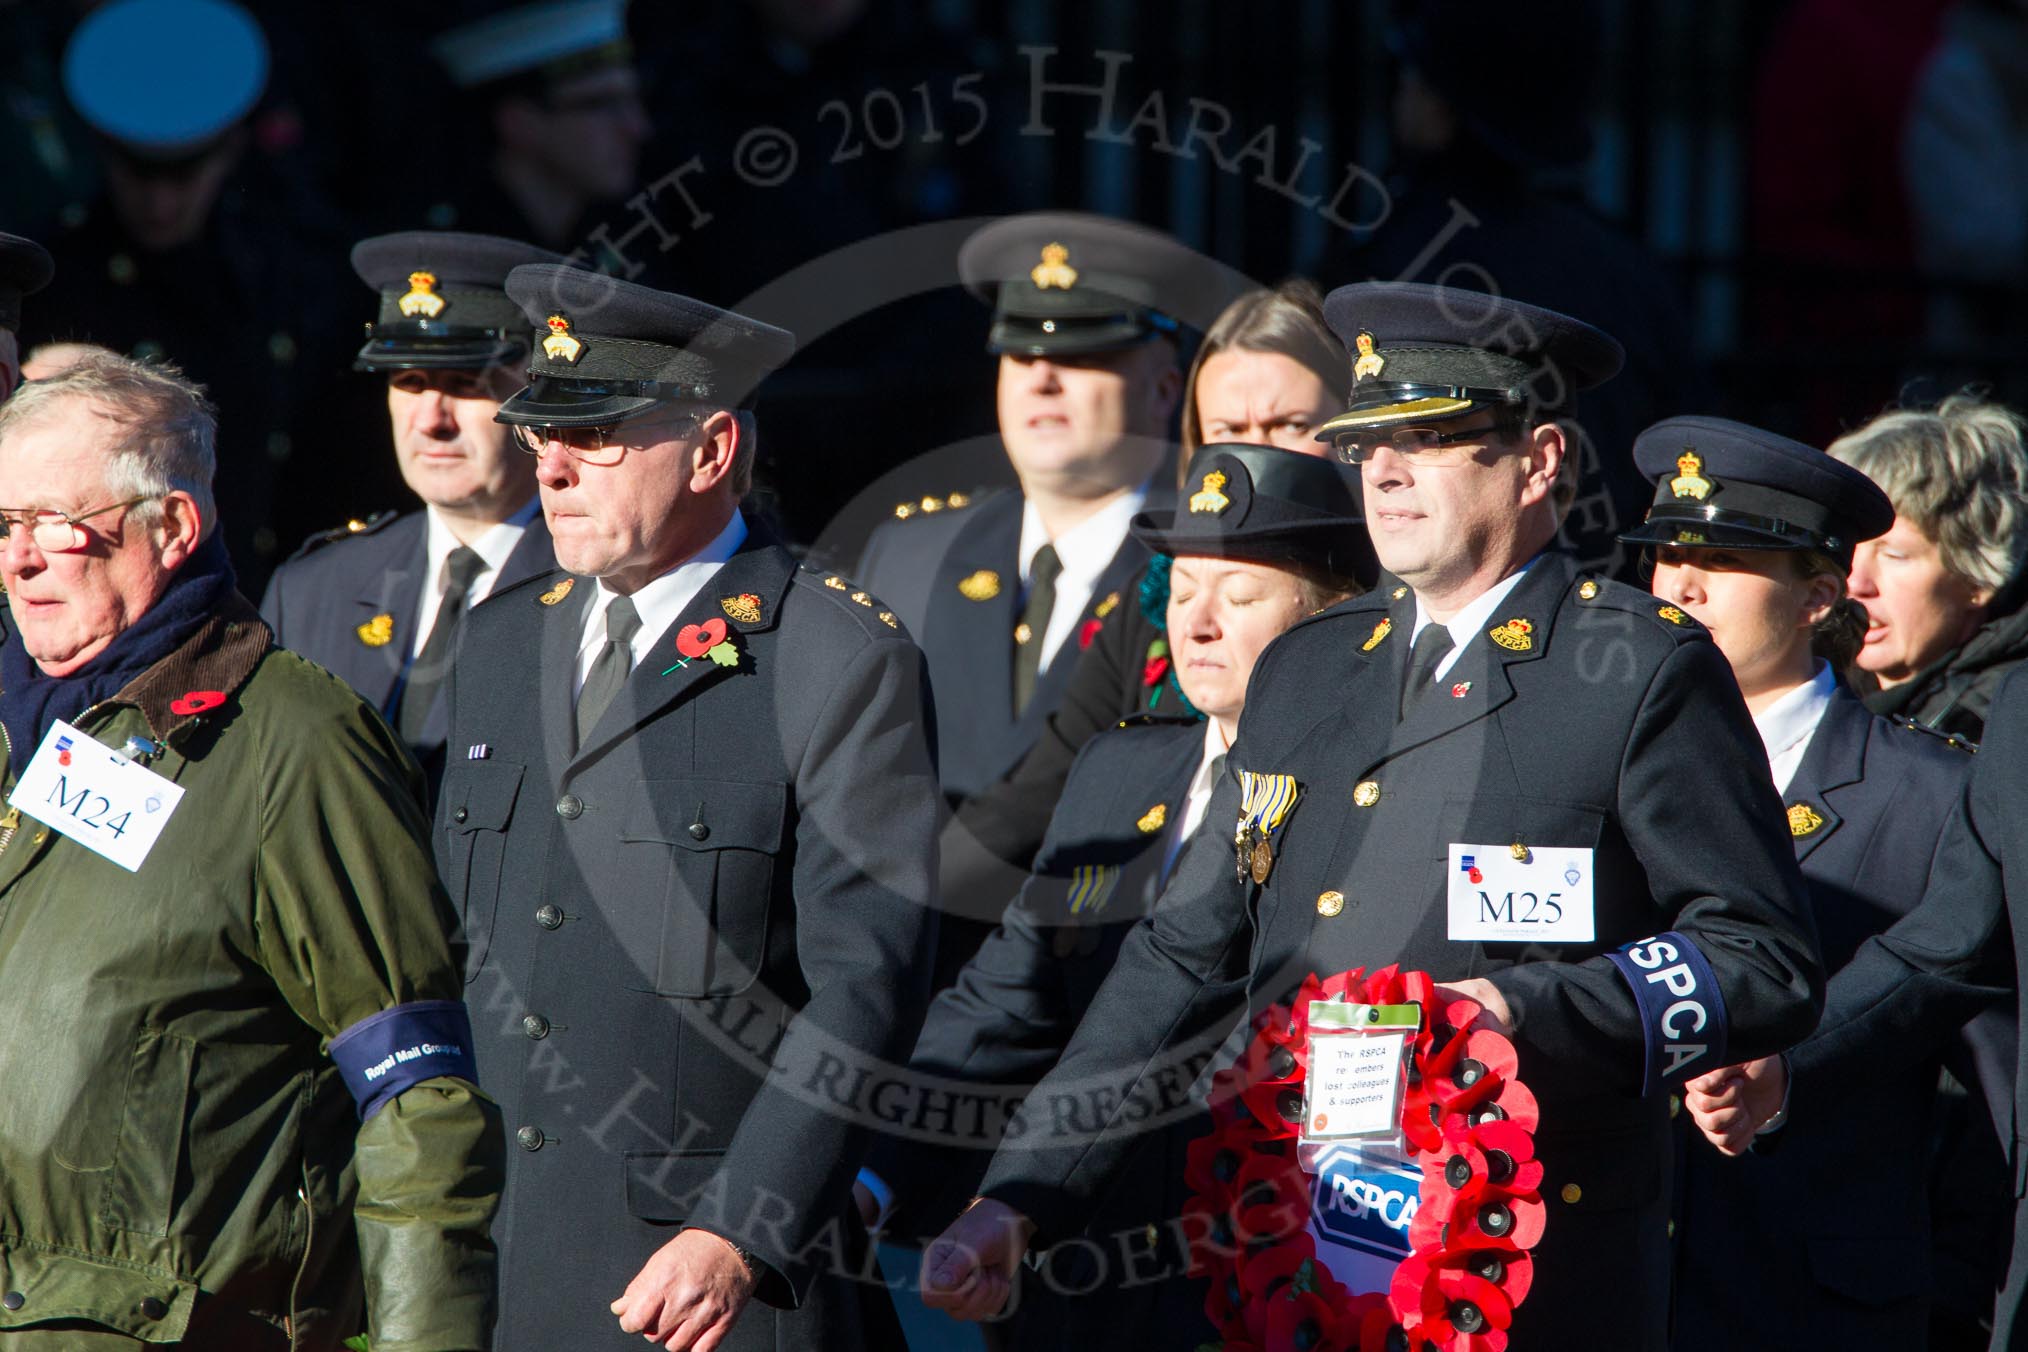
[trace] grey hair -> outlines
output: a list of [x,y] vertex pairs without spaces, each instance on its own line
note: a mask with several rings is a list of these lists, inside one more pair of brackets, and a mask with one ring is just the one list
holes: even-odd
[[2028,451],[2022,418],[2013,411],[1968,393],[1948,397],[1933,409],[1890,410],[1828,446],[1829,454],[1866,474],[1888,495],[1896,511],[1936,542],[1943,567],[1978,588],[1997,593],[2016,576],[2028,551]]
[[90,352],[55,377],[24,383],[0,408],[0,441],[28,424],[56,417],[74,402],[121,427],[128,435],[109,453],[104,470],[105,489],[116,498],[146,498],[133,510],[133,517],[150,529],[161,521],[161,499],[173,490],[188,493],[197,505],[204,539],[218,527],[214,496],[216,411],[200,387],[167,362],[144,362],[111,353]]

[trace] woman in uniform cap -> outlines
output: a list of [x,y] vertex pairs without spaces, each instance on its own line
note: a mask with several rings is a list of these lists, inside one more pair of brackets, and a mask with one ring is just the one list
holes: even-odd
[[[1864,475],[1813,447],[1726,419],[1683,417],[1656,424],[1636,439],[1635,462],[1658,486],[1645,523],[1620,537],[1652,551],[1654,592],[1664,618],[1703,624],[1730,663],[1762,739],[1810,897],[1827,970],[1843,969],[1862,940],[1886,927],[1920,901],[1945,817],[1970,758],[1940,737],[1900,727],[1868,711],[1839,680],[1863,633],[1864,616],[1844,595],[1854,548],[1885,533],[1895,517],[1887,497]],[[1800,1346],[1920,1347],[1926,1323],[1925,1296],[1904,1267],[1926,1244],[1925,1172],[1937,1058],[1917,1064],[1817,1065],[1807,1041],[1792,1054],[1707,1073],[1689,1083],[1684,1100],[1708,1140],[1688,1142],[1679,1206],[1675,1347],[1751,1349]],[[1938,1028],[1937,1055],[1953,1029]]]
[[2003,677],[2028,654],[2028,608],[2024,608],[2023,555],[2028,552],[2028,456],[2022,419],[2010,410],[1969,395],[1956,395],[1931,410],[1894,410],[1831,444],[1829,454],[1869,475],[1888,495],[1897,513],[1891,529],[1856,550],[1849,586],[1871,619],[1857,662],[1881,687],[1865,701],[1876,711],[1979,740],[1986,709]]
[[[1164,616],[1178,686],[1204,720],[1139,713],[1089,741],[1074,761],[1028,882],[991,937],[932,1007],[910,1067],[923,1075],[971,1082],[990,1101],[1016,1100],[1055,1063],[1135,920],[1149,912],[1186,841],[1200,826],[1239,720],[1254,662],[1273,639],[1306,616],[1360,592],[1370,552],[1349,475],[1323,458],[1273,447],[1215,444],[1201,448],[1174,512],[1142,513],[1132,524],[1136,538],[1175,561]],[[1185,1147],[1207,1127],[1184,1093],[1216,1038],[1178,1059],[1176,1097],[1152,1109],[1150,1141],[1095,1217],[1084,1242],[1064,1245],[1043,1262],[1023,1293],[1008,1339],[1011,1348],[1099,1347],[1124,1338],[1149,1347],[1191,1347],[1213,1335],[1184,1276],[1174,1223],[1182,1213]],[[907,1231],[940,1224],[962,1207],[998,1144],[996,1129],[958,1142],[884,1139],[861,1179],[861,1209]],[[1217,991],[1239,1015],[1244,992]]]

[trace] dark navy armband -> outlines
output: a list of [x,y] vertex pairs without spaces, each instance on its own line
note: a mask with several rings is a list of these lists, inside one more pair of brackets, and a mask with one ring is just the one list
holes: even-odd
[[1664,1087],[1727,1065],[1728,1026],[1722,995],[1713,969],[1691,940],[1679,932],[1665,932],[1606,955],[1631,985],[1638,1007],[1646,1047],[1642,1094],[1653,1095]]
[[477,1083],[468,1010],[462,1001],[436,1000],[407,1003],[386,1009],[351,1026],[331,1041],[328,1050],[358,1106],[360,1121],[367,1121],[388,1101],[419,1082],[438,1077],[454,1077]]

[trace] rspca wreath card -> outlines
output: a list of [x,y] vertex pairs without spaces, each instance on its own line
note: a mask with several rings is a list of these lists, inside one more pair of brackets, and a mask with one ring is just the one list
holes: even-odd
[[116,752],[61,719],[50,730],[18,780],[7,804],[128,870],[137,873],[184,794],[183,787]]

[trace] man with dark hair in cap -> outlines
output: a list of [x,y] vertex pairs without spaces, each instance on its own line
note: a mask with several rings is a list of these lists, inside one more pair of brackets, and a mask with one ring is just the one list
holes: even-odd
[[636,1333],[673,1348],[856,1348],[863,1318],[893,1315],[884,1292],[852,1280],[870,1261],[849,1186],[866,1140],[852,1086],[905,1056],[928,996],[937,801],[921,656],[884,604],[841,576],[806,571],[741,505],[755,448],[754,390],[793,350],[789,333],[699,302],[564,266],[517,267],[506,287],[540,334],[528,385],[499,412],[532,454],[560,569],[501,592],[469,616],[451,683],[451,744],[437,818],[438,858],[463,917],[478,1053],[517,1143],[496,1235],[503,1253],[501,1352],[638,1346]]
[[395,726],[436,784],[449,720],[441,698],[464,612],[491,593],[556,566],[536,493],[534,466],[495,419],[501,403],[522,386],[531,342],[526,321],[504,290],[507,273],[520,264],[565,261],[546,250],[502,238],[441,232],[406,232],[364,240],[352,252],[354,270],[380,297],[380,313],[355,361],[362,371],[386,373],[388,414],[402,478],[425,505],[422,512],[383,513],[313,537],[270,580],[261,608],[278,641],[345,679]]
[[[1399,963],[1480,1004],[1513,1037],[1521,1073],[1542,1105],[1535,1144],[1547,1214],[1526,1305],[1514,1314],[1510,1348],[1666,1347],[1669,1296],[1667,1088],[1707,1069],[1776,1052],[1809,1031],[1823,985],[1803,885],[1747,712],[1721,655],[1695,620],[1637,590],[1587,575],[1553,547],[1563,499],[1557,490],[1574,398],[1618,370],[1618,343],[1569,317],[1473,293],[1379,282],[1338,289],[1325,314],[1356,359],[1350,407],[1321,433],[1362,470],[1365,514],[1381,566],[1401,581],[1296,626],[1263,656],[1211,815],[1237,830],[1201,834],[1186,852],[1161,906],[1132,936],[1041,1096],[1112,1066],[1140,1066],[1195,1030],[1194,1001],[1213,984],[1245,977],[1256,1010],[1287,997],[1306,976]],[[1025,1247],[1072,1235],[1137,1142],[1125,1116],[1092,1135],[1000,1153],[976,1202],[925,1255],[925,1299],[975,1317],[997,1307]],[[1559,907],[1498,909],[1478,897],[1531,889],[1559,894]],[[1488,1315],[1466,1300],[1446,1315],[1461,1328],[1485,1328]]]
[[433,45],[436,55],[484,120],[473,174],[457,199],[436,209],[445,224],[510,233],[562,250],[580,244],[584,215],[597,204],[616,202],[641,189],[637,176],[640,151],[651,133],[626,28],[625,0],[548,0],[511,7],[443,33]]
[[[887,599],[927,655],[939,718],[939,770],[945,794],[955,803],[996,782],[1034,743],[1061,698],[1090,624],[1133,598],[1124,593],[1148,552],[1127,534],[1134,513],[1168,499],[1171,419],[1182,389],[1179,320],[1205,276],[1203,260],[1167,235],[1139,226],[1076,213],[1039,213],[1001,219],[968,238],[957,263],[967,289],[995,307],[987,347],[996,356],[998,429],[1020,491],[987,495],[956,494],[901,504],[871,539],[858,569],[867,586]],[[977,946],[1007,898],[993,896],[979,915],[947,925],[937,976],[943,985]]]
[[[1707,625],[1736,678],[1761,738],[1809,892],[1827,970],[1844,968],[1862,941],[1921,900],[1949,811],[1971,766],[1968,746],[1870,714],[1839,679],[1864,633],[1865,615],[1844,595],[1855,544],[1882,535],[1895,521],[1891,501],[1867,476],[1811,446],[1724,418],[1677,417],[1648,428],[1634,443],[1635,464],[1657,487],[1645,522],[1621,538],[1652,551],[1654,595]],[[1928,1249],[1927,1187],[1937,1066],[1957,1025],[1935,1022],[1930,1042],[1905,1057],[1878,1057],[1793,1084],[1787,1056],[1709,1070],[1689,1082],[1683,1103],[1710,1141],[1687,1140],[1675,1209],[1678,1260],[1673,1345],[1685,1352],[1826,1346],[1920,1348],[1929,1325],[1926,1283],[1910,1260]]]
[[8,397],[21,382],[21,356],[18,338],[23,297],[40,290],[50,282],[54,269],[49,253],[35,242],[19,236],[0,233],[0,401]]

